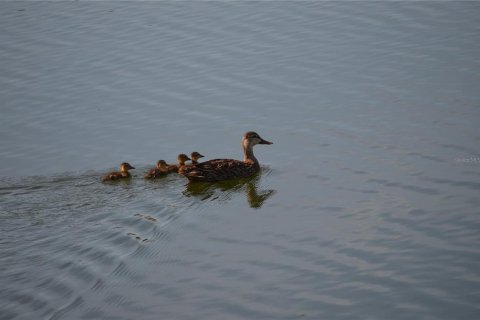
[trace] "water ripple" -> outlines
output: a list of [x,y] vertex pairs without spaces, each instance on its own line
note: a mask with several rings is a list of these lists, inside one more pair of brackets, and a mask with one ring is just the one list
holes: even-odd
[[[479,271],[478,164],[461,160],[478,155],[478,133],[479,5],[473,2],[400,3],[308,2],[198,2],[73,2],[0,2],[0,95],[2,99],[0,126],[0,278],[2,319],[136,319],[348,319],[369,317],[373,319],[474,319],[478,314]],[[252,128],[276,143],[268,150],[257,146],[255,152],[262,165],[262,173],[251,179],[215,184],[187,185],[185,178],[175,174],[153,181],[144,181],[141,174],[161,158],[173,163],[176,154],[198,150],[208,158],[241,158],[240,134]],[[124,160],[136,166],[131,180],[103,185],[101,175]]]

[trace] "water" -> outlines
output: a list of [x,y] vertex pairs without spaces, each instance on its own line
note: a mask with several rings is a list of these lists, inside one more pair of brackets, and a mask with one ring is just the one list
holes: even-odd
[[[480,312],[479,192],[480,188],[479,120],[480,46],[480,4],[473,2],[160,2],[4,2],[0,3],[0,160],[0,319],[475,319]],[[246,130],[255,130],[274,145],[254,148],[263,170],[257,177],[244,181],[187,186],[184,177],[172,175],[157,181],[144,181],[141,174],[162,158],[172,163],[179,152],[199,151],[208,158],[241,158],[240,139]],[[126,160],[138,168],[130,182],[101,184],[101,175]]]

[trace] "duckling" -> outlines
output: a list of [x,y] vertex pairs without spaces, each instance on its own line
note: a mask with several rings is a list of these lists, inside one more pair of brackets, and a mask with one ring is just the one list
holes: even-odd
[[175,165],[169,165],[168,168],[168,172],[174,172],[178,173],[180,168],[181,168],[186,165],[185,164],[186,161],[191,160],[186,154],[179,154],[177,158],[178,164],[179,165],[173,164]]
[[191,164],[186,165],[179,167],[178,172],[178,173],[183,174],[183,171],[187,168],[193,167],[194,166],[198,164],[198,159],[204,157],[204,156],[199,153],[195,151],[191,153]]
[[253,147],[258,144],[265,144],[269,145],[273,143],[262,138],[255,132],[250,131],[245,133],[242,140],[243,155],[243,161],[231,159],[216,159],[196,164],[195,166],[184,167],[180,173],[189,179],[190,182],[199,181],[210,182],[226,180],[236,178],[245,178],[254,174],[260,170],[260,166],[258,161],[253,154]]
[[157,165],[156,167],[149,170],[144,176],[145,179],[153,179],[158,178],[164,176],[168,173],[168,168],[167,163],[163,160],[158,160]]
[[191,164],[194,165],[198,164],[198,159],[204,157],[204,156],[199,153],[195,151],[193,152],[192,152],[190,157],[191,159]]
[[130,178],[131,176],[128,170],[132,169],[136,169],[128,163],[124,162],[120,164],[120,172],[111,172],[102,177],[102,181],[111,181],[121,179]]

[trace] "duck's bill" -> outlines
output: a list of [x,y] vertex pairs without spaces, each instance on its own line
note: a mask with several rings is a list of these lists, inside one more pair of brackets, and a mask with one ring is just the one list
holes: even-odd
[[259,143],[260,144],[265,144],[270,145],[274,143],[266,140],[262,139],[261,140]]

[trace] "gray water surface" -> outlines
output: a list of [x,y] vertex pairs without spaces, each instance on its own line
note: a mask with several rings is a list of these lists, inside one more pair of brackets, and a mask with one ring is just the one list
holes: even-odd
[[[0,319],[477,319],[480,313],[480,130],[480,4],[473,2],[30,2],[0,2]],[[187,185],[183,176],[173,175],[154,181],[142,180],[143,173],[160,158],[172,163],[180,152],[199,151],[208,158],[241,158],[240,136],[251,129],[275,144],[254,148],[263,170],[251,179],[214,184]],[[101,184],[100,177],[124,160],[135,166],[133,180]]]

